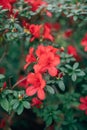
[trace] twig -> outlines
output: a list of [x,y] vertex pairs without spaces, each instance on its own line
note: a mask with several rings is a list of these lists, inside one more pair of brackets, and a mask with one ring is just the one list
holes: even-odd
[[27,79],[27,76],[22,79],[16,82],[12,87],[13,90],[18,84],[19,84],[26,79]]

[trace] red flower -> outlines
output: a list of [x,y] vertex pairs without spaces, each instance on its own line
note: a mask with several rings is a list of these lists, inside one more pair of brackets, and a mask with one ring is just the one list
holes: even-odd
[[59,55],[56,54],[57,50],[57,49],[51,46],[47,46],[45,47],[42,45],[40,45],[37,50],[36,53],[38,57],[38,62],[35,66],[34,64],[34,69],[36,73],[38,72],[43,73],[47,71],[48,71],[48,73],[52,76],[56,76],[57,74],[57,70],[56,66],[60,63],[60,59]]
[[4,9],[8,9],[11,10],[11,5],[9,1],[10,0],[1,0],[0,3],[0,7],[1,5]]
[[33,53],[34,53],[34,48],[32,48],[34,47],[30,48],[29,53],[26,57],[26,66],[25,64],[24,69],[26,69],[31,63],[36,61],[36,59]]
[[79,109],[83,111],[85,111],[85,112],[87,116],[87,96],[85,97],[81,97],[80,100],[81,104],[79,105]]
[[70,44],[67,48],[68,54],[73,55],[76,60],[79,61],[81,60],[81,57],[79,56],[75,47],[71,45]]
[[36,39],[40,39],[41,38],[45,40],[48,39],[48,40],[53,41],[54,39],[52,35],[51,34],[51,29],[48,25],[44,24],[45,25],[40,24],[40,25],[31,24],[27,23],[24,19],[22,22],[22,24],[24,27],[24,32],[25,32],[32,35],[31,39],[29,40],[32,42]]
[[45,23],[44,28],[43,35],[43,39],[47,39],[51,41],[55,40],[54,39],[54,38],[51,34],[51,30]]
[[7,9],[11,10],[12,9],[12,5],[15,1],[16,3],[16,0],[1,0],[0,2],[0,6],[1,6],[5,9]]
[[10,3],[13,4],[18,0],[9,0]]
[[31,43],[35,38],[40,38],[40,32],[42,25],[37,25],[31,24],[29,28],[30,33],[33,35],[31,39]]
[[28,4],[32,7],[31,10],[35,12],[40,6],[45,5],[46,5],[46,2],[45,2],[41,0],[26,0],[24,1],[29,3]]
[[39,73],[31,73],[30,74],[29,73],[27,78],[28,86],[30,86],[26,89],[26,93],[28,96],[32,96],[37,93],[38,98],[42,100],[46,99],[45,98],[45,95],[44,88],[46,84],[45,80],[43,79],[41,74]]
[[72,36],[73,32],[73,30],[71,29],[67,29],[64,33],[64,38],[68,38]]
[[35,107],[40,108],[42,104],[41,99],[40,101],[37,97],[33,97],[35,98],[32,98],[32,102],[31,106],[37,106]]
[[42,55],[46,53],[52,52],[52,53],[56,54],[58,50],[59,49],[52,47],[54,46],[47,46],[39,45],[36,51],[36,54],[40,59],[41,55]]
[[84,50],[85,51],[87,52],[87,32],[81,42],[81,45],[85,47]]
[[56,67],[60,62],[60,57],[58,56],[56,56],[52,53],[47,53],[49,54],[45,54],[41,56],[38,62],[39,63],[35,65],[34,68],[34,69],[36,73],[39,72],[43,73],[47,71],[48,71],[48,73],[52,76],[56,76],[57,72],[57,68]]

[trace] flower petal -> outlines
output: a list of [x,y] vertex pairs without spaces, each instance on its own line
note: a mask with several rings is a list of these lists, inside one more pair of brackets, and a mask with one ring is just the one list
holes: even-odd
[[85,98],[84,97],[80,97],[80,102],[85,104],[86,102]]
[[54,67],[50,67],[48,70],[49,74],[52,76],[56,76],[57,74],[57,69]]
[[45,93],[43,89],[39,89],[37,92],[37,95],[40,100],[44,100],[45,98]]
[[32,86],[31,86],[26,89],[26,93],[28,96],[32,96],[33,95],[37,92],[37,88],[36,88]]
[[83,104],[80,104],[79,107],[80,110],[87,110],[87,105]]

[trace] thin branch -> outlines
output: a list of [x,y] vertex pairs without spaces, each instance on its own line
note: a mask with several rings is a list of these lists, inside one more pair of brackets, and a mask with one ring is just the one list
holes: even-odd
[[26,79],[27,79],[27,76],[22,79],[16,82],[12,87],[13,90],[18,84],[19,84]]

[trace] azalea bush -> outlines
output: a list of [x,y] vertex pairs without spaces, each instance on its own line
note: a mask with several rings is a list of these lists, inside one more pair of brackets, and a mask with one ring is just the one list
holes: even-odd
[[16,129],[14,124],[18,125],[18,116],[20,117],[20,121],[23,121],[25,128],[23,129],[32,129],[28,126],[30,121],[22,120],[26,112],[30,118],[28,119],[32,120],[31,118],[43,125],[43,130],[87,130],[87,28],[86,30],[87,22],[87,0],[61,0],[57,1],[49,0],[51,1],[45,0],[1,0],[0,3],[0,114],[0,129],[7,130],[12,127],[12,130]]

